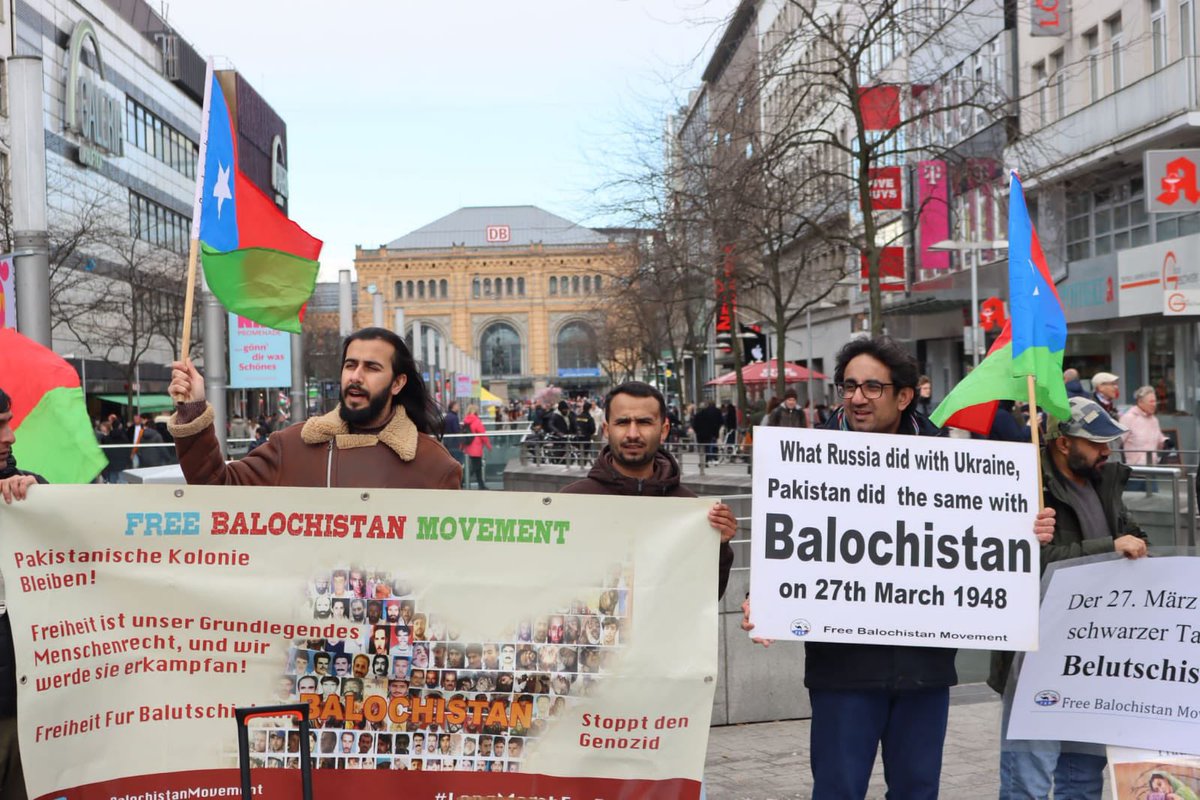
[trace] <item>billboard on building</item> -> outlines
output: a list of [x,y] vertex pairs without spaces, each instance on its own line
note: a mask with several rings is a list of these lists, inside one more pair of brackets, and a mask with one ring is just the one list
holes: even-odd
[[943,270],[951,268],[951,252],[930,250],[931,245],[951,239],[949,207],[949,181],[947,163],[940,160],[919,161],[917,176],[919,248],[919,266],[924,269]]
[[230,367],[229,382],[230,388],[251,388],[290,387],[292,382],[291,369],[291,349],[290,334],[263,326],[238,315],[229,313],[229,349]]
[[[906,287],[905,260],[905,247],[885,247],[880,251],[879,268],[880,287],[882,291],[905,291]],[[869,262],[865,253],[860,256],[860,263],[861,291],[865,293],[869,291]]]
[[733,326],[732,321],[736,300],[735,264],[732,244],[724,247],[725,254],[722,273],[715,281],[715,292],[717,307],[715,326],[715,341],[723,351],[728,352],[732,349],[733,339]]
[[1069,23],[1069,15],[1066,0],[1032,0],[1031,9],[1031,36],[1040,37],[1051,37],[1068,36],[1070,32]]
[[898,166],[868,168],[869,184],[869,195],[872,210],[901,210],[904,206],[902,168]]

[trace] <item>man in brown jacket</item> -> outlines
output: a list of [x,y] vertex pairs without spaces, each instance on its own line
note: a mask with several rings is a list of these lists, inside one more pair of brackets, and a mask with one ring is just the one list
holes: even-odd
[[335,411],[290,426],[276,433],[240,461],[225,463],[218,446],[211,407],[204,401],[204,379],[189,360],[174,363],[169,392],[178,406],[167,427],[174,438],[181,467],[189,484],[378,488],[460,488],[462,467],[433,436],[439,425],[439,413],[431,401],[408,348],[393,332],[380,328],[365,328],[347,337],[342,347],[341,402]]
[[[659,390],[645,383],[632,381],[614,387],[606,396],[604,406],[606,419],[602,435],[607,441],[586,478],[566,486],[562,493],[676,497],[697,497],[694,493],[681,485],[679,464],[670,454],[659,449],[669,430],[665,400]],[[732,549],[728,543],[736,534],[737,522],[729,506],[717,502],[709,512],[710,525],[720,534],[719,548],[718,597],[724,594],[734,556]]]

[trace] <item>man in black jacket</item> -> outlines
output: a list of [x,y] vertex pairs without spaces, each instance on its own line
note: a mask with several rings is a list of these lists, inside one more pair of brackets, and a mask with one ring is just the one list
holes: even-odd
[[[15,656],[10,618],[4,606],[4,584],[0,577],[0,796],[6,800],[26,800],[26,793],[17,736]],[[11,425],[13,414],[11,398],[0,388],[0,493],[5,503],[25,499],[28,488],[35,483],[47,483],[43,477],[17,469],[12,450],[15,438]]]
[[[949,688],[957,682],[954,649],[912,646],[807,642],[805,684],[809,690],[812,709],[810,756],[813,776],[813,800],[858,800],[865,798],[877,750],[881,745],[889,796],[909,800],[935,800],[938,796],[943,746],[948,716]],[[915,359],[896,342],[884,337],[853,340],[842,348],[836,360],[835,384],[844,402],[824,426],[829,430],[937,437],[939,430],[914,408],[919,372]],[[1053,514],[1041,513],[1034,532],[1049,540]],[[749,599],[743,605],[743,628],[749,630]]]
[[[668,432],[666,403],[661,393],[649,384],[631,381],[619,385],[610,391],[605,399],[605,422],[603,434],[607,441],[586,478],[566,486],[562,493],[640,496],[697,497],[680,484],[680,466],[671,455],[659,448]],[[709,512],[709,521],[720,536],[719,549],[718,597],[724,593],[734,555],[728,541],[736,535],[737,521],[728,505],[717,502]]]

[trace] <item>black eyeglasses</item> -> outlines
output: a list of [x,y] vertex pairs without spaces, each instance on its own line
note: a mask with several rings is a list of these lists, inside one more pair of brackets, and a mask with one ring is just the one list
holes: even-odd
[[871,380],[860,383],[850,380],[836,385],[837,389],[843,399],[851,399],[857,391],[861,390],[863,395],[867,399],[878,399],[883,395],[884,387],[896,385],[893,383],[887,383]]

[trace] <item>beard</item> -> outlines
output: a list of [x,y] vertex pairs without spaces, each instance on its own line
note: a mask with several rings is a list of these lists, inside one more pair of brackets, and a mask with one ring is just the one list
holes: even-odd
[[[339,417],[349,425],[362,425],[377,419],[390,401],[391,396],[387,388],[374,395],[369,395],[367,406],[355,409],[349,408],[346,403],[348,387],[341,392],[341,402],[339,406]],[[364,388],[359,385],[352,388]]]
[[642,451],[640,455],[633,457],[626,456],[619,447],[612,447],[610,444],[610,451],[614,461],[628,468],[640,468],[654,461],[656,453],[656,448],[647,447]]
[[1073,448],[1072,448],[1067,457],[1067,466],[1077,476],[1091,480],[1096,480],[1100,479],[1101,469],[1107,459],[1099,459],[1094,462],[1090,462],[1085,454]]

